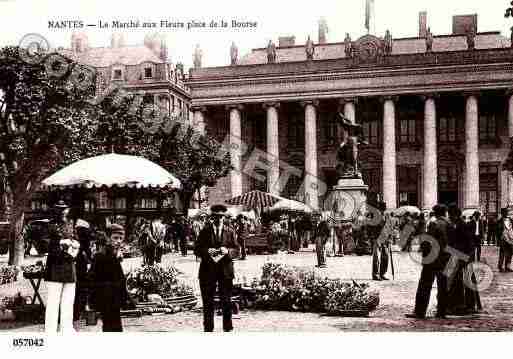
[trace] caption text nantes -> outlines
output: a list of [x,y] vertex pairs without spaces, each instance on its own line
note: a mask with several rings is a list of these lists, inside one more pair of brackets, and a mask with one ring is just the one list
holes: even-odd
[[59,20],[48,20],[48,29],[77,29],[89,27],[93,27],[105,29],[114,29],[161,28],[183,30],[208,29],[246,28],[249,29],[258,27],[257,21],[252,21],[237,19],[201,19],[184,21],[165,19],[154,21],[128,20],[129,21],[107,20],[99,20],[95,22],[88,22],[78,19],[63,19]]

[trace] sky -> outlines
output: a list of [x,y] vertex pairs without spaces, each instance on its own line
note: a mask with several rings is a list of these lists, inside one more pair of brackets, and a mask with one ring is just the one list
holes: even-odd
[[[347,31],[354,40],[365,34],[365,0],[317,0],[309,2],[286,0],[259,0],[255,1],[215,0],[206,1],[190,0],[179,1],[165,0],[124,1],[112,0],[0,0],[0,46],[18,44],[21,38],[28,33],[36,33],[45,37],[54,49],[61,46],[69,48],[72,31],[83,31],[88,35],[90,46],[109,46],[112,32],[123,32],[127,44],[141,44],[146,34],[158,31],[165,35],[171,62],[183,62],[186,68],[192,66],[192,54],[197,43],[203,51],[203,66],[224,66],[230,63],[230,46],[233,40],[239,48],[240,57],[254,48],[265,47],[270,38],[277,42],[279,36],[295,35],[297,44],[304,44],[309,34],[315,42],[317,38],[318,20],[322,15],[326,18],[329,30],[328,42],[342,42]],[[500,31],[508,38],[513,19],[504,19],[505,8],[509,5],[509,0],[375,0],[375,34],[382,37],[388,28],[394,37],[409,37],[418,35],[418,11],[428,11],[428,24],[435,35],[448,34],[452,32],[452,15],[478,13],[478,31]],[[190,22],[206,22],[207,28],[180,29],[166,28],[135,28],[119,30],[109,28],[89,27],[75,30],[49,28],[48,21],[79,20],[87,24],[110,23],[118,21],[156,22],[160,27],[160,21],[181,22],[186,26]],[[257,22],[257,26],[252,28],[231,28],[231,20]],[[208,28],[212,20],[219,22],[223,20],[229,24],[227,28]]]

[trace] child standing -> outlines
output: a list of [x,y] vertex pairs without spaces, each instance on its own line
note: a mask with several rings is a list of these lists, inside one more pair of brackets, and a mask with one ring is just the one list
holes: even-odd
[[116,224],[112,224],[108,230],[109,236],[100,236],[100,241],[101,247],[99,251],[96,255],[92,267],[92,278],[95,288],[95,293],[93,301],[96,309],[101,315],[104,332],[123,332],[120,312],[121,308],[128,301],[128,294],[126,286],[126,279],[121,266],[122,254],[120,250],[125,234],[123,226]]

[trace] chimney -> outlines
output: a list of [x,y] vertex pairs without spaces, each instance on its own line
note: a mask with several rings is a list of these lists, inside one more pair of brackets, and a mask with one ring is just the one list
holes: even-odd
[[423,12],[419,12],[419,38],[426,38],[427,36],[427,11],[421,11]]
[[471,32],[477,35],[477,14],[470,15],[459,15],[453,16],[453,35],[465,35]]
[[282,47],[290,47],[295,45],[295,36],[282,36],[278,38],[279,45],[277,46]]

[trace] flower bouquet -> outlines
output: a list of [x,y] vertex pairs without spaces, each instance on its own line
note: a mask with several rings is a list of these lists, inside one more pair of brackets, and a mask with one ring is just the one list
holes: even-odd
[[80,244],[78,241],[71,239],[68,238],[60,240],[60,245],[63,252],[69,255],[74,258],[78,255]]

